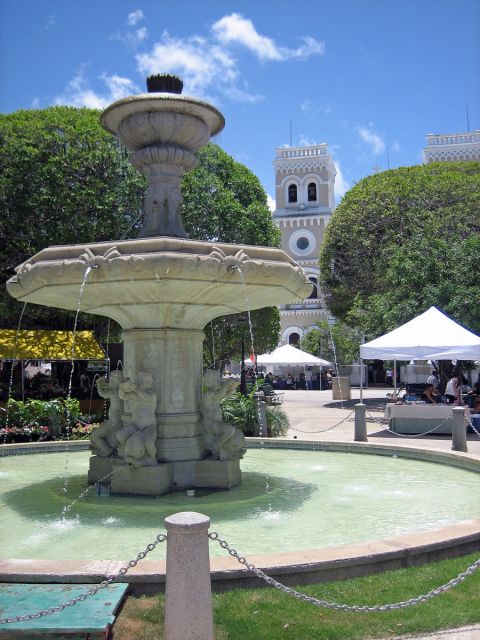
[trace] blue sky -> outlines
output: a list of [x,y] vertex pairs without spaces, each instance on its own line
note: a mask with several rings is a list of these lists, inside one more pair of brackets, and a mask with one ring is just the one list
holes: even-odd
[[480,129],[480,0],[289,0],[224,1],[30,0],[0,0],[0,111],[6,113],[20,109],[43,108],[56,104],[103,107],[122,96],[145,91],[145,77],[153,72],[172,72],[184,77],[185,93],[205,98],[215,104],[226,117],[226,127],[216,140],[225,150],[256,173],[271,196],[275,195],[272,162],[275,148],[290,144],[290,119],[294,146],[327,142],[338,166],[337,195],[376,169],[419,164],[426,133],[466,132],[468,107],[470,130]]

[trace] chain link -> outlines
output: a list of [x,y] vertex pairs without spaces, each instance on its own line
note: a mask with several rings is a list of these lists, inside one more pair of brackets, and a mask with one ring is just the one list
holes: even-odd
[[459,575],[448,582],[432,590],[427,593],[407,600],[389,604],[377,605],[350,605],[322,600],[297,591],[283,584],[266,574],[260,569],[251,564],[224,540],[220,539],[217,532],[213,532],[208,535],[211,540],[215,541],[241,564],[258,577],[269,585],[283,592],[296,598],[301,601],[306,602],[318,607],[353,612],[376,612],[403,609],[412,606],[416,604],[425,602],[443,593],[454,587],[471,575],[480,568],[480,558]]
[[62,611],[68,607],[73,606],[79,602],[86,600],[89,597],[94,595],[106,587],[119,577],[124,576],[129,570],[137,565],[139,561],[145,558],[147,554],[154,550],[158,544],[166,541],[167,537],[165,534],[159,534],[153,542],[147,545],[144,551],[139,552],[136,558],[131,560],[128,564],[121,568],[115,575],[107,577],[107,579],[96,585],[83,594],[60,605],[43,610],[30,614],[0,619],[0,624],[21,622],[35,619],[50,615]]

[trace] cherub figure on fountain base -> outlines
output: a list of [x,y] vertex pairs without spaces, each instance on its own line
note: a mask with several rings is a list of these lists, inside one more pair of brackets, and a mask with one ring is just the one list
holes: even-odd
[[117,448],[118,454],[125,462],[133,466],[154,466],[158,464],[156,456],[156,439],[157,435],[156,420],[157,395],[153,388],[153,376],[150,372],[139,371],[136,384],[128,378],[119,385],[119,397],[124,401],[129,402],[132,412],[132,418],[131,423],[123,427],[117,434],[118,444]]
[[224,422],[220,402],[227,396],[233,392],[238,383],[234,380],[222,381],[217,371],[209,370],[204,374],[204,387],[202,407],[204,430],[204,439],[207,450],[211,452],[210,457],[215,460],[225,461],[241,459],[246,451],[244,434],[232,425]]
[[90,465],[88,475],[88,482],[93,483],[101,480],[112,473],[113,465],[113,460],[117,455],[118,437],[118,433],[122,427],[121,417],[123,409],[123,402],[119,395],[119,387],[123,380],[123,372],[115,370],[111,372],[108,380],[105,378],[99,378],[97,382],[97,389],[100,396],[110,401],[108,419],[93,430],[90,437],[90,448],[94,454],[90,460]]

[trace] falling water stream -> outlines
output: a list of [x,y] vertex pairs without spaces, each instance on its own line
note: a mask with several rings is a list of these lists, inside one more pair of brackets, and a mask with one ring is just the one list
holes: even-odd
[[[12,360],[10,374],[8,390],[6,407],[5,426],[5,431],[3,436],[3,440],[2,444],[5,444],[7,436],[7,430],[9,426],[9,421],[10,405],[9,401],[12,395],[13,384],[14,376],[14,370],[16,359],[17,349],[19,336],[24,313],[28,302],[25,302],[22,307],[19,318],[15,335],[14,347]],[[23,370],[22,372],[22,378],[23,376]],[[22,365],[23,368],[23,362]]]

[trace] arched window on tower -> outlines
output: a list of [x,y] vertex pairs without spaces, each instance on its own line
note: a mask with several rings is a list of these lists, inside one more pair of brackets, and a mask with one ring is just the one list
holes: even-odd
[[309,202],[313,202],[317,200],[317,185],[313,182],[312,182],[308,184],[308,200]]
[[289,344],[295,346],[299,346],[300,341],[300,337],[298,333],[291,333],[289,336]]
[[318,278],[312,277],[309,278],[310,282],[315,286],[313,286],[313,290],[310,296],[309,295],[309,299],[316,299],[318,298],[317,279]]
[[291,203],[296,203],[297,201],[297,187],[295,184],[291,184],[288,188],[288,202]]

